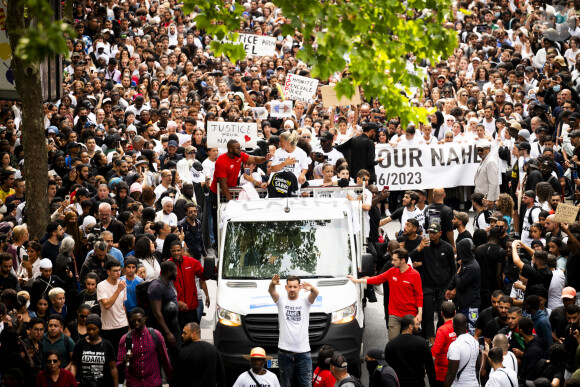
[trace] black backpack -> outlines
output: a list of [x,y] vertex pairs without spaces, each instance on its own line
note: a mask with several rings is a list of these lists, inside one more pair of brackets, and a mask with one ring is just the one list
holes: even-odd
[[352,382],[357,387],[364,387],[363,383],[357,378],[351,375],[349,375],[349,376],[341,380],[337,385],[337,387],[339,387],[348,382]]
[[135,289],[136,293],[137,302],[138,306],[146,312],[150,310],[150,302],[148,294],[148,290],[150,285],[155,279],[151,279],[143,282],[137,285]]

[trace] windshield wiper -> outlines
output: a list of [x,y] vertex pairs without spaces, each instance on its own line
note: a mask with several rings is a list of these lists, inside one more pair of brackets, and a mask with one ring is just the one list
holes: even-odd
[[310,275],[306,276],[298,276],[301,278],[335,278],[335,276],[329,275]]

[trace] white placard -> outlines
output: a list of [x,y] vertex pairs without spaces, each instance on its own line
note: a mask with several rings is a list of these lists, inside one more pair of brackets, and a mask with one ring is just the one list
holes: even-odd
[[221,148],[225,148],[228,141],[234,139],[238,141],[242,148],[256,148],[258,139],[257,128],[257,123],[217,122],[211,121],[207,123],[207,144],[208,148],[212,148],[216,147]]
[[379,188],[386,186],[391,190],[405,190],[443,188],[474,185],[474,177],[481,160],[478,156],[475,143],[458,144],[450,143],[443,144],[407,146],[401,144],[394,147],[387,145],[376,145],[376,157],[385,159],[376,165],[375,171]]
[[268,118],[268,112],[266,108],[264,107],[252,107],[253,117],[254,119],[267,120]]
[[314,102],[313,98],[316,93],[318,84],[318,80],[297,75],[293,74],[288,74],[285,81],[283,93],[286,99],[305,102],[310,103]]
[[274,100],[270,101],[270,111],[270,116],[273,118],[281,118],[290,117],[293,112],[293,102],[289,100],[287,101],[283,101]]
[[238,41],[243,44],[246,52],[247,56],[251,57],[256,56],[272,56],[276,54],[275,50],[276,46],[277,39],[273,37],[249,34],[239,34],[239,38]]

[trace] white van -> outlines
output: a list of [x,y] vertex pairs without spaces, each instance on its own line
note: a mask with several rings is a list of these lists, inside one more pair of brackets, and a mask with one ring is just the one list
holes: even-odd
[[259,346],[264,348],[269,356],[275,357],[267,365],[272,369],[277,369],[277,346],[279,333],[277,309],[268,292],[268,286],[274,274],[280,274],[283,285],[287,276],[296,275],[317,287],[320,293],[310,311],[310,344],[314,364],[320,347],[325,344],[331,345],[349,360],[349,372],[359,376],[363,351],[362,342],[364,320],[362,284],[354,285],[345,275],[372,275],[373,259],[369,254],[360,255],[362,230],[358,226],[361,214],[360,202],[352,202],[346,199],[280,198],[249,201],[232,201],[220,205],[220,257],[217,266],[217,301],[214,323],[214,344],[221,353],[228,375],[233,378],[250,366],[241,355],[249,353],[252,347]]

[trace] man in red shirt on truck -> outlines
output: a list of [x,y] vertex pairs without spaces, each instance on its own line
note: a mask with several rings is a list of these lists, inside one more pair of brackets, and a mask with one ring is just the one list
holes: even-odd
[[411,267],[407,263],[410,254],[404,249],[395,249],[392,254],[392,263],[394,267],[379,275],[372,277],[367,277],[356,279],[351,276],[347,276],[353,283],[363,283],[373,285],[378,285],[388,281],[389,285],[389,298],[388,311],[389,315],[388,326],[388,337],[390,341],[401,333],[401,321],[404,316],[410,314],[414,316],[421,322],[423,305],[423,294],[421,280],[419,272]]
[[213,177],[210,189],[210,201],[213,223],[213,232],[217,242],[217,229],[218,225],[217,210],[217,196],[219,193],[217,189],[218,182],[222,191],[227,201],[231,200],[230,187],[235,187],[241,170],[241,163],[262,164],[271,159],[273,154],[267,153],[265,157],[250,156],[246,153],[241,151],[241,144],[236,140],[229,140],[227,144],[227,153],[223,154],[217,158]]

